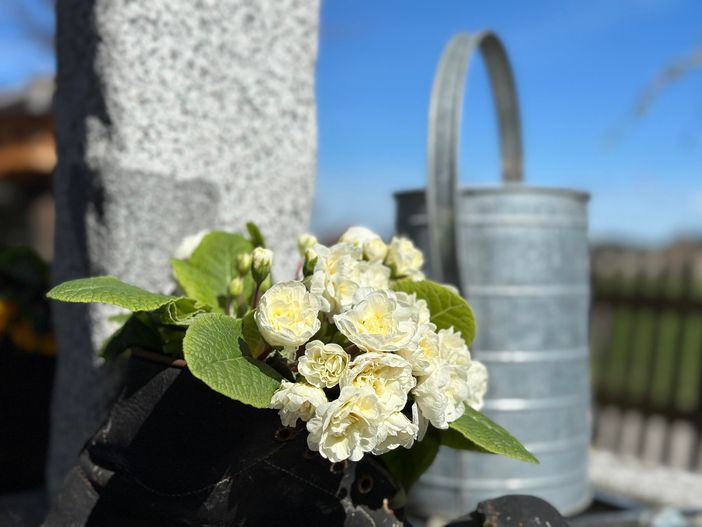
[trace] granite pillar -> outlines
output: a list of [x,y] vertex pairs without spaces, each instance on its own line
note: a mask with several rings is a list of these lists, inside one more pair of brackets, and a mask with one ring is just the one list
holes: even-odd
[[[275,270],[280,278],[292,276],[296,261],[295,237],[308,228],[316,162],[316,112],[314,92],[314,69],[317,51],[319,0],[58,0],[56,124],[58,163],[55,175],[56,223],[54,282],[109,273],[136,285],[164,293],[173,290],[168,258],[184,237],[204,229],[240,230],[248,220],[258,223],[276,254]],[[60,350],[53,402],[52,433],[48,474],[49,489],[54,492],[86,439],[102,421],[120,380],[120,366],[97,359],[96,351],[112,328],[106,317],[114,311],[105,306],[55,304],[55,320]]]

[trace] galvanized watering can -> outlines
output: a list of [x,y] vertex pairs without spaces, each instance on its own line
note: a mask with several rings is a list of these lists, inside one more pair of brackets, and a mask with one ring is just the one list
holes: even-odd
[[[396,193],[398,233],[408,236],[428,255],[427,274],[436,281],[457,284],[473,306],[479,331],[471,352],[489,368],[490,380],[484,411],[520,439],[542,462],[537,466],[486,454],[442,449],[431,468],[412,489],[409,508],[417,515],[450,517],[472,510],[479,501],[505,494],[532,494],[548,500],[565,515],[584,509],[591,499],[587,473],[590,432],[590,405],[588,332],[589,288],[587,224],[587,194],[573,190],[530,187],[522,184],[522,151],[518,106],[511,70],[504,47],[493,32],[454,35],[443,53],[434,82],[429,114],[428,189]],[[457,187],[458,151],[463,95],[467,67],[476,49],[482,53],[489,74],[499,122],[504,185],[490,187]]]

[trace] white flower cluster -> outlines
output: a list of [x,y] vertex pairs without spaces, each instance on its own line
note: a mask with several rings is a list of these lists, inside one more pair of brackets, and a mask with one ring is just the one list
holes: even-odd
[[307,424],[309,447],[331,461],[360,460],[365,453],[381,454],[401,446],[410,448],[416,440],[421,440],[429,424],[444,430],[464,413],[465,404],[480,409],[487,384],[487,371],[482,364],[472,359],[466,343],[453,328],[437,330],[426,302],[412,295],[390,289],[392,279],[422,280],[422,253],[407,239],[395,237],[388,246],[377,234],[361,227],[353,227],[345,233],[337,244],[327,248],[306,237],[299,247],[314,264],[304,281],[278,283],[264,293],[256,309],[255,318],[259,331],[269,345],[280,348],[296,367],[297,382],[284,381],[271,400],[271,408],[278,409],[282,423],[293,427],[299,418]]

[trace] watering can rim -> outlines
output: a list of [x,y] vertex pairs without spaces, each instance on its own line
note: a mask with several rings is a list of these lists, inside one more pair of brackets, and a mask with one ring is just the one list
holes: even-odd
[[[562,187],[533,186],[531,185],[527,186],[520,183],[504,183],[498,184],[475,185],[459,187],[458,192],[462,195],[499,193],[500,194],[538,194],[555,195],[573,198],[579,201],[588,202],[591,198],[591,194],[584,190]],[[426,194],[426,187],[407,189],[394,192],[393,195],[396,199],[408,196]]]

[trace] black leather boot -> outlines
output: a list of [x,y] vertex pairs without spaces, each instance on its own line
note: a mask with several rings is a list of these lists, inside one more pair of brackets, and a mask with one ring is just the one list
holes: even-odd
[[307,448],[304,424],[294,428],[282,427],[276,411],[255,409],[214,392],[185,369],[158,363],[133,356],[130,360],[125,385],[106,422],[86,444],[77,464],[69,474],[44,524],[48,527],[79,526],[107,527],[321,525],[378,526],[402,525],[402,510],[392,511],[404,493],[379,461],[368,455],[359,463],[345,462],[332,464]]

